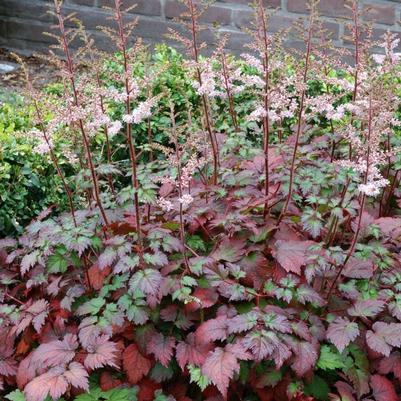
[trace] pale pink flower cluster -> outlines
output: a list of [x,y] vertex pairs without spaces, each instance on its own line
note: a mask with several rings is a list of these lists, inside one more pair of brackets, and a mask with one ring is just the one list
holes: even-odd
[[[196,169],[203,167],[206,163],[206,159],[203,157],[198,158],[195,154],[191,156],[181,168],[181,177],[174,177],[170,175],[156,178],[155,180],[163,184],[167,184],[175,186],[177,188],[181,187],[182,190],[186,189],[188,193],[182,195],[178,200],[185,210],[194,200],[189,192],[190,186],[191,181]],[[174,203],[168,200],[163,197],[161,197],[157,200],[157,204],[165,211],[170,211],[175,208]],[[168,163],[170,166],[177,167],[179,162],[178,161],[175,154],[170,154],[168,158]]]
[[265,83],[261,77],[257,75],[250,75],[244,74],[241,76],[241,80],[243,84],[241,88],[242,89],[245,87],[264,87]]
[[[50,150],[49,146],[44,138],[43,133],[40,131],[36,129],[32,129],[32,130],[26,133],[24,133],[24,136],[29,138],[33,140],[35,144],[35,145],[32,149],[33,152],[39,154],[43,155],[48,153],[51,151]],[[51,137],[48,137],[49,142],[51,147],[53,147],[53,141]]]
[[256,121],[256,122],[260,121],[267,116],[267,111],[263,105],[257,105],[250,115],[247,116],[247,121]]
[[168,200],[163,197],[159,197],[156,202],[159,207],[165,212],[168,212],[174,209],[174,206],[172,202]]
[[199,68],[201,68],[201,83],[197,80],[192,81],[192,86],[196,89],[197,93],[201,96],[205,95],[211,98],[221,96],[221,92],[217,90],[216,85],[216,80],[215,73],[212,68],[211,64],[205,64]]
[[395,65],[400,61],[401,57],[401,53],[393,51],[399,46],[400,39],[395,35],[388,31],[383,35],[383,41],[380,45],[384,50],[386,54],[373,54],[373,58],[377,64],[379,64],[381,68],[386,61],[390,63],[390,65]]
[[389,183],[390,182],[386,179],[382,178],[375,180],[370,179],[367,183],[368,184],[360,184],[358,188],[360,192],[365,194],[367,196],[371,196],[375,197],[379,195],[381,191],[382,188],[386,187]]
[[[170,184],[178,188],[181,182],[182,189],[189,188],[191,180],[197,168],[202,168],[206,163],[206,159],[202,157],[198,158],[196,155],[192,155],[181,168],[181,177],[166,176],[158,177],[154,180],[163,184]],[[179,162],[178,162],[175,154],[170,154],[168,157],[168,163],[170,166],[177,167]]]
[[[398,100],[393,96],[386,97],[383,93],[383,98],[379,100],[371,100],[372,106],[369,105],[370,101],[365,98],[349,104],[345,105],[345,109],[354,113],[355,116],[365,122],[362,129],[358,129],[350,124],[344,128],[340,133],[351,145],[355,157],[351,160],[344,160],[336,162],[341,166],[353,169],[360,177],[359,191],[367,196],[378,196],[383,188],[389,184],[388,180],[381,175],[380,166],[385,165],[388,161],[389,156],[395,151],[390,152],[383,150],[381,145],[382,139],[392,132],[391,127],[394,117],[394,111],[398,106]],[[371,118],[370,125],[368,122],[369,114],[373,114]]]
[[196,169],[200,168],[204,166],[206,162],[204,158],[197,158],[194,154],[187,162],[185,166],[181,168],[181,184],[183,188],[188,188],[189,186]]
[[346,110],[346,106],[340,104],[336,109],[333,105],[333,98],[329,95],[325,94],[320,96],[312,97],[307,99],[306,104],[308,106],[310,114],[321,114],[326,115],[328,119],[335,120],[339,120],[343,118]]
[[152,109],[156,104],[158,100],[158,97],[153,97],[151,98],[139,103],[137,107],[133,110],[132,114],[126,115],[123,116],[123,121],[126,123],[133,124],[137,124],[148,118],[152,115]]
[[119,121],[113,121],[108,127],[108,134],[110,138],[112,138],[119,133],[122,128],[122,123]]
[[296,100],[288,96],[288,94],[284,92],[272,92],[270,95],[270,106],[268,112],[262,104],[257,105],[253,112],[247,117],[247,121],[261,121],[264,117],[269,116],[269,121],[274,122],[280,121],[284,118],[290,118],[294,117],[296,110],[298,106]]
[[[363,193],[367,196],[377,197],[381,192],[381,190],[389,184],[389,181],[383,177],[380,171],[378,166],[383,163],[383,156],[376,157],[372,156],[372,163],[369,165],[369,169],[367,178],[366,183],[362,183],[358,185],[359,192]],[[367,168],[366,160],[360,160],[357,162],[342,160],[337,163],[342,167],[351,168],[361,176],[365,176]]]
[[185,194],[183,195],[178,200],[180,204],[181,204],[184,209],[188,208],[191,203],[192,203],[194,199],[193,198],[190,194]]
[[284,118],[290,118],[294,117],[298,105],[296,101],[292,96],[291,98],[285,90],[281,90],[271,93],[270,102],[269,119],[274,122],[279,121]]
[[246,80],[247,76],[243,74],[240,68],[232,68],[232,66],[228,64],[227,67],[228,72],[225,78],[223,71],[219,72],[216,77],[218,85],[221,89],[220,93],[220,97],[227,98],[227,88],[231,94],[238,94],[244,91],[247,86],[252,86],[261,81],[259,77],[255,76],[254,77],[250,76],[248,81]]
[[65,149],[67,148],[63,149],[63,154],[64,156],[68,161],[71,165],[77,164],[79,161],[79,160],[76,154],[74,153],[69,149]]
[[[205,95],[212,98],[218,97],[222,98],[226,98],[228,94],[227,89],[233,95],[243,92],[247,87],[264,86],[264,81],[257,75],[244,74],[240,67],[230,64],[230,60],[226,59],[226,73],[221,65],[220,71],[214,71],[211,63],[203,63],[197,66],[201,71],[201,77],[202,85],[196,80],[191,83],[199,95]],[[255,63],[257,63],[257,59],[253,56],[247,55],[247,57]],[[193,62],[190,66],[194,67]],[[216,55],[216,59],[218,59],[218,55]]]
[[86,122],[85,126],[87,131],[90,136],[94,136],[98,131],[101,127],[106,126],[110,123],[110,119],[102,110],[100,96],[94,95],[93,102],[88,105],[86,109],[87,115],[85,120]]
[[256,57],[250,54],[246,53],[242,54],[241,55],[241,56],[245,61],[248,66],[255,68],[258,72],[262,74],[264,70],[263,66],[260,60]]
[[105,98],[109,100],[113,100],[116,102],[124,102],[126,97],[125,94],[126,93],[121,92],[117,89],[113,87],[106,89],[106,91]]

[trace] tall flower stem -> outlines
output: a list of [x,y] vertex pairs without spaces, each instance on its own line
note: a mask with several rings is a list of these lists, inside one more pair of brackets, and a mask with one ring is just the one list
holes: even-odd
[[229,72],[225,53],[222,50],[221,58],[221,62],[223,70],[223,74],[224,82],[225,89],[228,100],[229,106],[229,110],[230,114],[235,130],[236,131],[240,130],[239,129],[236,112],[235,113],[233,95],[230,87],[229,78]]
[[[345,259],[341,266],[340,266],[334,279],[330,287],[327,295],[327,299],[330,299],[331,294],[335,287],[335,285],[341,275],[349,260],[352,256],[354,252],[358,239],[361,228],[362,219],[364,211],[366,199],[366,195],[364,192],[361,197],[359,213],[356,230],[355,230],[353,238]],[[370,95],[369,100],[369,106],[368,129],[367,145],[366,164],[366,169],[364,177],[364,184],[366,184],[368,179],[369,174],[370,158],[370,140],[372,133],[372,99]]]
[[[263,119],[263,146],[264,158],[265,180],[264,188],[265,192],[266,200],[269,194],[269,142],[270,138],[269,115],[269,81],[270,77],[269,70],[269,50],[267,33],[266,18],[262,0],[258,0],[258,11],[257,15],[260,22],[260,26],[258,32],[262,34],[260,39],[263,47],[262,53],[263,53],[264,86],[264,103],[265,115]],[[265,201],[263,215],[266,219],[269,209],[267,200]]]
[[75,214],[75,210],[72,193],[65,179],[65,177],[61,169],[54,151],[53,147],[51,143],[46,129],[43,120],[39,107],[36,100],[34,100],[33,103],[36,114],[38,119],[42,134],[47,145],[49,149],[49,153],[53,163],[59,176],[61,180],[66,194],[69,202],[71,216],[75,227],[77,227],[77,223]]
[[[78,108],[80,107],[74,76],[74,65],[69,48],[67,36],[64,24],[64,19],[61,13],[61,7],[59,2],[56,0],[54,2],[58,24],[61,35],[61,43],[66,59],[66,64],[69,78],[73,94],[74,105]],[[91,153],[89,139],[86,133],[82,119],[78,119],[78,124],[83,140],[87,161],[91,176],[96,203],[99,209],[105,225],[108,225],[108,219],[103,206],[100,196],[98,181]]]
[[[106,124],[104,126],[104,131],[106,142],[106,147],[107,161],[110,166],[112,163],[112,155],[109,135],[108,132],[108,128]],[[113,196],[114,200],[116,199],[116,192],[114,187],[112,174],[107,174],[107,177],[110,189]],[[104,101],[103,95],[100,95],[100,105],[102,113],[105,114],[105,110]],[[99,90],[101,87],[101,81],[99,71],[96,71],[96,79]]]
[[303,74],[303,87],[301,93],[299,108],[295,143],[293,151],[290,170],[289,183],[288,194],[286,198],[285,202],[278,219],[277,226],[286,214],[291,198],[292,198],[296,164],[296,159],[302,128],[303,119],[304,107],[306,92],[305,86],[307,85],[307,79],[309,68],[311,54],[312,48],[312,37],[313,27],[315,15],[315,11],[312,7],[310,14],[307,38],[307,46],[304,69]]
[[45,127],[44,119],[41,112],[37,99],[35,95],[35,90],[30,79],[29,73],[27,67],[23,63],[21,58],[16,55],[15,57],[22,66],[25,76],[28,93],[32,94],[31,95],[31,99],[42,134],[45,141],[49,149],[49,153],[52,160],[54,166],[60,178],[69,202],[71,216],[75,227],[77,227],[77,223],[75,214],[75,210],[72,193],[66,181],[64,174],[61,169],[56,155],[54,151],[53,147],[50,141],[48,133]]
[[[174,109],[172,102],[170,102],[170,117],[172,125],[172,133],[174,144],[176,161],[177,165],[178,185],[179,198],[182,199],[183,193],[182,177],[181,164],[181,153],[179,145],[176,124]],[[183,249],[184,261],[186,270],[189,270],[189,264],[187,256],[185,250],[186,246],[185,241],[185,232],[183,212],[183,206],[180,201],[179,210],[180,234],[180,239]]]
[[[216,185],[218,181],[219,153],[217,139],[212,127],[211,121],[211,117],[209,112],[208,101],[207,97],[204,93],[201,97],[202,97],[202,102],[205,120],[206,130],[207,130],[212,149],[213,165],[213,184]],[[196,11],[193,0],[187,0],[187,4],[191,20],[191,29],[192,51],[194,60],[197,65],[196,68],[197,77],[200,87],[202,84],[202,78],[200,69],[198,64],[199,60],[199,50],[197,40],[197,24],[198,26]]]
[[[359,78],[360,56],[360,32],[359,25],[358,4],[358,0],[353,0],[352,5],[353,34],[354,44],[354,59],[355,63],[354,82],[354,86],[352,96],[352,101],[355,102],[357,98],[359,85]],[[353,159],[352,158],[352,145],[353,144],[349,143],[349,160]],[[351,125],[353,120],[353,116],[351,116]]]
[[[126,134],[128,145],[131,164],[131,180],[134,191],[133,203],[134,203],[136,227],[137,229],[138,241],[142,246],[141,215],[139,201],[139,184],[137,170],[137,156],[134,141],[132,135],[132,124],[129,122],[126,123]],[[118,26],[118,30],[120,49],[122,53],[123,59],[124,75],[125,73],[124,83],[126,99],[125,103],[126,113],[128,116],[131,112],[130,98],[131,94],[130,85],[130,72],[129,70],[126,37],[124,30],[124,25],[121,10],[122,0],[115,0],[115,14]]]

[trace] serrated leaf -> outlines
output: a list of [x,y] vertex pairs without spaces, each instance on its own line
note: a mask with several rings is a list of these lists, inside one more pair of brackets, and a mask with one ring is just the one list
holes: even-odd
[[65,256],[59,253],[55,253],[57,254],[50,255],[48,259],[47,260],[47,269],[49,273],[54,273],[52,274],[59,273],[64,273],[67,271],[68,265],[68,261],[65,257]]
[[104,306],[106,302],[104,298],[98,297],[97,298],[93,298],[90,300],[86,302],[77,309],[77,314],[79,315],[83,315],[88,314],[95,315],[99,313],[100,309]]
[[328,400],[328,396],[330,389],[326,381],[319,376],[315,374],[311,382],[305,385],[304,390],[305,394],[313,396],[316,400],[320,400],[324,401]]
[[223,398],[226,398],[230,380],[233,378],[234,374],[239,372],[240,368],[239,360],[247,360],[251,358],[250,354],[245,351],[243,347],[238,344],[228,344],[223,348],[217,347],[213,352],[209,353],[201,370],[202,374],[210,379],[216,386],[223,396]]
[[287,272],[292,272],[297,274],[301,274],[301,267],[305,264],[307,259],[306,254],[307,249],[316,242],[310,241],[295,241],[291,240],[287,241],[281,240],[277,240],[275,243],[275,248],[273,251],[273,255],[277,261]]
[[398,401],[399,399],[397,395],[394,387],[391,381],[385,377],[377,374],[371,377],[370,382],[373,391],[374,399],[377,401]]
[[366,333],[366,340],[369,347],[373,350],[386,356],[389,356],[392,349],[392,347],[401,347],[401,323],[395,323],[375,322],[372,327],[372,330],[368,330]]
[[324,370],[330,370],[341,369],[345,367],[343,360],[343,358],[337,350],[327,345],[323,345],[320,350],[320,353],[317,365],[318,368]]
[[194,333],[189,333],[185,341],[179,342],[176,347],[176,358],[179,365],[183,371],[187,364],[202,366],[204,362],[208,353],[211,349],[213,345],[209,344],[199,343]]
[[378,300],[372,300],[358,300],[352,307],[348,309],[349,316],[366,317],[373,317],[382,311],[385,305],[385,302]]
[[348,344],[356,339],[359,334],[359,329],[357,323],[351,322],[346,318],[338,317],[334,321],[330,323],[327,332],[327,336],[328,340],[334,344],[341,353]]
[[26,401],[24,394],[19,390],[15,390],[10,393],[6,395],[5,396],[6,399],[10,401]]
[[22,258],[21,263],[21,275],[23,275],[29,271],[37,262],[39,257],[39,252],[37,249],[29,254],[27,254]]
[[144,294],[156,296],[158,294],[162,279],[162,277],[159,271],[154,269],[145,269],[136,272],[132,277],[129,284],[132,291],[134,291],[138,289],[144,293]]
[[211,383],[211,380],[206,376],[202,374],[201,368],[191,364],[188,365],[188,370],[190,374],[190,382],[192,383],[196,383],[203,392]]
[[91,338],[88,342],[86,349],[88,353],[84,361],[84,365],[89,369],[95,369],[100,368],[105,366],[118,367],[117,362],[118,349],[116,344],[113,342],[108,340],[108,336],[104,335],[99,337]]
[[151,361],[147,358],[143,356],[140,352],[138,348],[135,344],[131,344],[124,350],[123,355],[123,364],[124,370],[131,384],[135,384],[139,382],[143,377],[147,375],[151,367]]
[[155,333],[150,339],[149,343],[147,345],[147,352],[152,353],[155,357],[162,365],[167,367],[172,357],[175,346],[175,339],[172,337],[166,337],[162,335],[164,334],[159,333]]

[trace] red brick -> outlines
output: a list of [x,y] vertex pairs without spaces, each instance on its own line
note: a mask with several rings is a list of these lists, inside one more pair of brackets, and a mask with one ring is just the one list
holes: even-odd
[[176,0],[167,0],[164,11],[166,17],[169,18],[174,18],[179,16],[184,12],[185,12],[187,8],[186,7],[183,3],[179,2]]
[[[220,7],[216,5],[212,5],[205,10],[201,18],[201,21],[207,23],[217,23],[221,25],[229,25],[231,22],[231,16],[232,10],[228,7]],[[182,3],[175,0],[168,0],[165,6],[165,16],[168,18],[172,18],[177,17],[187,9]]]
[[229,25],[231,22],[231,17],[232,11],[230,8],[226,7],[210,6],[212,7],[207,8],[201,18],[201,21],[208,23],[217,23],[220,25]]
[[72,4],[88,6],[94,6],[96,5],[95,0],[69,0],[69,3]]
[[[372,30],[372,34],[370,40],[373,41],[377,41],[382,42],[383,40],[383,35],[388,31],[387,29],[377,28],[373,28]],[[351,39],[351,34],[350,29],[349,27],[345,27],[344,33],[344,37],[343,41],[345,45],[353,45],[353,41]],[[362,41],[366,40],[367,36],[367,35],[365,31],[361,33],[361,41]],[[399,36],[400,32],[390,30],[390,32],[395,34]],[[401,44],[399,44],[398,48],[397,46],[397,51],[401,51]]]
[[14,17],[31,19],[32,18],[36,21],[55,21],[54,16],[47,12],[53,8],[48,4],[40,4],[34,3],[30,0],[20,0],[17,2],[14,0],[0,0],[0,16]]
[[30,20],[4,20],[0,22],[5,24],[5,30],[7,38],[20,39],[32,41],[39,41],[47,44],[51,44],[56,43],[54,39],[48,36],[43,34],[43,32],[49,31],[49,25],[47,24],[40,23]]
[[239,54],[243,52],[249,52],[249,49],[246,48],[245,45],[250,43],[251,38],[250,37],[250,36],[244,33],[240,32],[226,32],[222,31],[221,33],[228,33],[228,41],[226,47],[231,50]]
[[250,28],[251,24],[254,20],[254,12],[252,11],[240,10],[234,10],[233,13],[232,20],[233,18],[233,23],[236,27],[241,29],[246,28]]
[[[235,10],[233,14],[233,22],[235,26],[241,29],[246,28],[251,28],[254,20],[255,16],[253,11],[239,10]],[[270,17],[268,24],[268,30],[272,32],[291,27],[296,20],[296,19],[289,17],[275,14]]]
[[297,19],[285,16],[277,15],[277,14],[270,17],[268,25],[268,31],[273,32],[277,32],[281,30],[286,29],[292,28]]
[[[389,31],[386,29],[374,28],[372,31],[372,39],[375,41],[383,42],[383,35]],[[395,50],[399,52],[401,49],[401,43],[399,43]],[[394,31],[390,31],[390,33],[396,34],[399,38],[400,35],[400,32]]]
[[[319,4],[319,13],[322,15],[332,17],[344,17],[349,18],[351,15],[351,11],[345,7],[346,2],[343,0],[321,0]],[[287,9],[288,11],[298,13],[302,13],[304,14],[309,12],[306,0],[288,0]]]
[[379,4],[365,4],[363,10],[363,16],[366,21],[370,21],[377,22],[390,25],[394,24],[396,20],[395,12],[395,8],[393,5]]
[[[144,15],[155,16],[161,16],[161,5],[160,0],[124,0],[123,5],[124,3],[124,8],[132,7],[131,6],[137,4],[129,13]],[[114,0],[98,0],[97,5],[100,7],[114,7]]]
[[[263,3],[265,7],[276,8],[281,7],[281,0],[263,0]],[[252,1],[250,0],[220,0],[220,2],[233,4],[248,5],[252,4]]]

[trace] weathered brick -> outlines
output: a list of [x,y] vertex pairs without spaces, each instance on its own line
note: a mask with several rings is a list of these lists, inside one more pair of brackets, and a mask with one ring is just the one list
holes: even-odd
[[166,18],[172,18],[180,16],[182,13],[186,11],[186,8],[184,4],[176,0],[167,0],[165,6],[164,11]]
[[201,21],[208,23],[217,23],[220,25],[229,25],[231,22],[231,17],[232,11],[230,8],[226,7],[210,6],[212,7],[207,8],[201,18]]
[[273,14],[269,20],[268,29],[268,31],[272,32],[276,32],[280,30],[292,28],[297,19],[295,18],[275,14],[274,16]]
[[[31,56],[34,53],[41,53],[45,52],[48,48],[48,44],[38,41],[39,42],[23,39],[19,39],[7,38],[2,35],[0,38],[0,47],[6,48],[15,51],[19,54],[27,56]],[[2,22],[0,19],[0,25]]]
[[[252,23],[255,19],[255,15],[253,11],[249,10],[250,11],[244,10],[235,10],[233,13],[233,22],[236,27],[240,29],[247,28],[252,28]],[[292,26],[296,19],[290,17],[277,14],[273,14],[269,19],[268,24],[268,30],[272,32],[275,31],[288,28]]]
[[67,4],[79,5],[88,6],[95,6],[96,4],[96,0],[68,0],[68,2]]
[[[319,4],[319,13],[325,16],[334,17],[344,17],[349,18],[351,15],[351,11],[345,6],[346,2],[343,0],[321,0]],[[301,13],[306,14],[309,12],[307,2],[306,0],[288,0],[287,7],[288,11],[297,13]]]
[[328,39],[335,40],[339,39],[340,26],[338,23],[334,22],[323,21],[322,27],[327,33]]
[[394,5],[386,4],[365,4],[363,10],[363,15],[364,19],[368,21],[379,22],[384,24],[393,25],[396,20],[395,9]]
[[[247,6],[248,5],[252,4],[252,0],[219,0],[219,2],[225,3],[238,4]],[[263,0],[263,3],[265,7],[267,7],[276,8],[281,7],[281,0]]]
[[248,49],[244,46],[250,42],[250,38],[247,34],[240,32],[221,31],[221,33],[225,34],[226,32],[228,35],[228,39],[226,47],[231,50],[236,54],[240,54],[244,52],[249,52],[249,49]]
[[[386,29],[380,28],[376,28],[378,27],[372,29],[372,34],[370,39],[374,42],[379,41],[379,42],[383,41],[383,35],[390,30]],[[345,27],[344,32],[344,36],[343,41],[344,45],[349,46],[353,46],[353,42],[351,39],[351,32],[349,27]],[[362,32],[360,38],[361,42],[367,39],[367,35],[366,32]],[[389,31],[392,33],[396,34],[399,36],[400,35],[400,31],[392,30]],[[396,49],[397,51],[401,51],[401,45],[400,43]]]
[[55,40],[46,35],[42,33],[49,30],[49,25],[44,23],[37,22],[33,20],[23,19],[19,20],[14,18],[7,19],[2,20],[2,22],[5,26],[6,37],[9,38],[17,39],[32,40],[48,44],[55,43]]
[[[229,25],[231,22],[231,15],[232,11],[230,8],[213,5],[206,9],[201,17],[201,22],[208,23],[217,23],[221,25]],[[177,0],[167,0],[165,7],[165,16],[168,18],[173,18],[178,16],[185,11],[186,11],[186,7],[182,3]]]
[[156,42],[160,42],[165,39],[169,27],[170,27],[181,33],[185,34],[183,31],[183,27],[180,25],[170,21],[156,21],[150,18],[144,17],[139,17],[137,26],[134,33],[143,38],[151,38]]
[[[383,35],[387,33],[389,31],[386,29],[374,28],[372,31],[372,39],[375,41],[379,41],[379,42],[383,41]],[[401,43],[399,43],[395,50],[399,52],[400,50],[401,52]],[[400,32],[390,30],[390,33],[397,34],[399,38],[400,35]]]
[[250,10],[234,10],[233,13],[232,17],[233,23],[236,27],[240,29],[247,28],[251,27],[252,23],[254,20],[254,13]]
[[[82,22],[86,29],[91,30],[97,30],[98,26],[116,27],[116,23],[114,20],[107,18],[111,15],[109,11],[103,10],[98,8],[94,8],[87,12],[87,9],[78,8],[71,6],[64,6],[64,13],[67,14],[74,12],[76,13],[76,17]],[[125,16],[125,21],[129,21],[135,18],[131,15],[127,15],[129,16]],[[67,26],[75,26],[74,22],[67,21]]]
[[[136,6],[129,12],[136,14],[154,16],[161,16],[161,4],[160,0],[124,0],[124,9],[136,4]],[[100,7],[114,7],[114,0],[97,0],[97,5]]]
[[47,3],[42,2],[38,3],[31,0],[21,0],[17,1],[13,0],[0,0],[0,15],[3,16],[23,18],[27,18],[28,19],[32,18],[37,21],[41,21],[46,22],[54,21],[54,16],[49,13],[52,7]]

